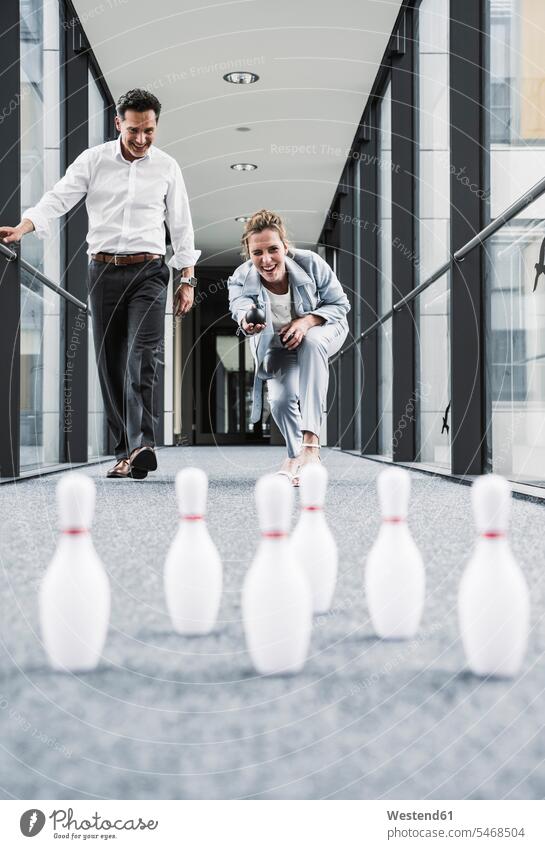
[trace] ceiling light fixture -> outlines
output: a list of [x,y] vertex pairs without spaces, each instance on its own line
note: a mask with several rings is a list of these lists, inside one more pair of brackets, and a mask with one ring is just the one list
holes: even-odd
[[256,170],[258,166],[254,164],[250,163],[235,163],[230,166],[231,169],[237,171],[251,171]]
[[246,132],[251,131],[251,129],[250,127],[242,126],[238,126],[240,127],[235,127],[236,131],[242,132]]
[[241,71],[235,71],[224,75],[223,79],[227,82],[235,84],[253,84],[259,80],[259,76],[251,72]]
[[251,220],[251,216],[239,216],[234,219],[234,220],[239,223],[246,223]]

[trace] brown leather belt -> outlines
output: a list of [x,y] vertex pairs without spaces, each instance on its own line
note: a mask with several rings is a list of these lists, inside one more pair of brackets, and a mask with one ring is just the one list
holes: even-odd
[[129,255],[112,255],[103,253],[91,254],[91,260],[106,263],[112,263],[116,266],[123,266],[137,264],[159,259],[163,259],[163,255],[160,255],[148,253]]

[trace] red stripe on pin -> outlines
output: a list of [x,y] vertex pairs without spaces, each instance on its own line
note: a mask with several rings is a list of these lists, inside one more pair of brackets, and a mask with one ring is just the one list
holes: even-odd
[[405,519],[401,517],[385,517],[382,522],[386,523],[397,524],[405,522]]
[[72,535],[78,535],[88,533],[88,529],[84,528],[70,528],[68,529],[63,529],[62,532],[63,534]]
[[489,532],[484,532],[482,535],[483,538],[490,539],[503,538],[506,536],[505,532],[497,531],[487,531]]
[[286,537],[288,536],[287,533],[279,531],[269,531],[267,532],[262,532],[262,537],[265,538],[274,539]]
[[314,512],[315,511],[319,511],[323,509],[319,506],[303,506],[303,510]]
[[189,514],[187,515],[181,515],[180,519],[191,521],[196,521],[201,520],[205,517],[203,515],[193,514]]

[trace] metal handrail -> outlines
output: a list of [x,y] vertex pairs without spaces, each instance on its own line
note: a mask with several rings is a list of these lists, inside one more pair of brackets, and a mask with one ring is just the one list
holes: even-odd
[[482,244],[492,235],[542,195],[545,191],[545,178],[543,178],[518,199],[457,251],[433,274],[393,305],[392,309],[374,322],[347,346],[329,361],[332,364],[350,350],[374,333],[379,327],[411,302],[430,286],[448,272],[453,262],[459,263],[476,247]]
[[467,254],[476,247],[484,242],[499,229],[532,203],[545,192],[545,178],[543,178],[512,204],[499,216],[497,217],[460,249],[454,253],[454,260],[458,262],[464,259]]
[[354,346],[376,331],[379,327],[393,316],[394,309],[392,308],[389,312],[385,313],[364,331],[360,334],[358,338],[353,340],[347,347],[338,353],[337,357],[332,358],[329,362],[334,362],[339,357],[343,355]]
[[18,256],[17,252],[7,247],[7,246],[0,242],[0,251],[8,261],[16,261]]
[[393,311],[397,312],[421,294],[426,289],[443,276],[449,271],[451,265],[451,261],[450,259],[428,278],[416,287],[393,306]]
[[0,252],[8,262],[19,261],[20,266],[44,285],[56,293],[76,306],[82,311],[88,312],[87,305],[62,287],[57,285],[41,272],[25,260],[15,251],[0,242]]

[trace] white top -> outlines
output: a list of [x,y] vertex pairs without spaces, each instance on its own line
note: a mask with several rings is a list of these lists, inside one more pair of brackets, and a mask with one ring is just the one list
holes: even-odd
[[86,150],[80,154],[52,190],[46,192],[37,204],[23,213],[34,225],[37,236],[43,239],[49,235],[49,221],[66,213],[85,196],[89,222],[87,238],[89,255],[98,252],[126,254],[146,253],[165,254],[165,222],[168,226],[174,254],[169,263],[175,269],[194,266],[201,252],[194,249],[194,235],[187,194],[180,167],[172,157],[154,146],[150,147],[145,156],[130,162],[123,157],[119,139]]
[[280,328],[290,323],[296,314],[293,308],[291,293],[291,289],[288,285],[288,291],[284,294],[275,294],[269,290],[267,290],[269,298],[270,304],[274,336],[271,344],[276,347],[283,347],[278,335]]

